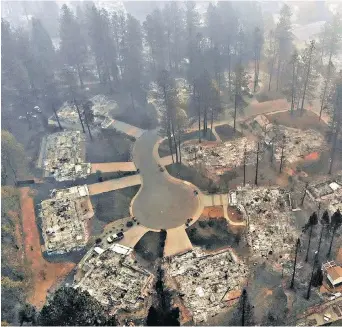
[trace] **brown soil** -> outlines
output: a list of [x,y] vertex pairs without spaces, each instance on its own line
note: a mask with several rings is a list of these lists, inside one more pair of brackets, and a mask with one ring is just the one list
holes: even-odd
[[211,218],[219,218],[224,217],[223,206],[212,206],[210,207],[205,207],[202,214],[201,218],[205,218],[204,219],[208,217]]
[[70,262],[62,263],[50,263],[43,258],[41,251],[39,235],[38,229],[36,224],[33,198],[30,196],[30,187],[25,187],[20,189],[21,194],[20,198],[22,213],[22,218],[24,237],[25,254],[32,274],[33,285],[30,293],[28,297],[28,302],[40,309],[44,304],[49,290],[56,286],[56,284],[62,280],[75,266],[75,264]]
[[317,115],[312,111],[304,110],[302,117],[298,112],[294,112],[292,117],[290,111],[283,112],[272,114],[267,115],[267,117],[272,124],[276,122],[280,124],[291,128],[295,128],[304,130],[309,129],[314,129],[324,134],[327,130],[327,125],[323,121],[319,121]]
[[229,206],[228,205],[227,210],[229,219],[234,222],[242,222],[243,220],[243,216],[236,208]]

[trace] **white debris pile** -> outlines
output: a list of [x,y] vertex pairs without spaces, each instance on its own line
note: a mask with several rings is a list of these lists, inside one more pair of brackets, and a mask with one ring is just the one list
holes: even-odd
[[46,177],[47,176],[54,177],[57,181],[74,180],[77,178],[85,178],[91,171],[91,163],[84,163],[85,153],[85,136],[79,131],[66,131],[64,132],[60,132],[48,135],[46,141],[42,142],[42,152],[44,157],[43,162]]
[[234,253],[229,249],[222,250],[211,253],[207,253],[198,248],[194,248],[193,250],[184,254],[172,257],[170,261],[164,263],[166,281],[166,285],[171,288],[177,286],[176,290],[179,294],[186,308],[191,312],[195,324],[206,321],[210,317],[215,316],[228,306],[227,299],[229,292],[240,290],[248,273],[248,268],[243,262],[239,261]]
[[[118,112],[119,108],[116,101],[108,99],[108,97],[100,94],[93,97],[90,100],[93,104],[91,108],[94,116],[94,121],[100,121],[106,118],[112,118],[114,114]],[[73,105],[71,105],[66,101],[58,111],[58,115],[61,120],[68,123],[73,124],[79,123],[79,118],[76,107]],[[81,104],[78,104],[81,115],[83,118],[83,109]]]
[[181,149],[184,160],[189,166],[193,166],[195,164],[200,164],[210,171],[216,171],[216,174],[221,174],[222,168],[227,168],[229,169],[243,165],[244,156],[244,152],[246,148],[246,163],[247,165],[255,163],[256,157],[257,143],[253,140],[243,137],[230,141],[213,145],[212,144],[194,145],[190,143],[184,143]]
[[[78,114],[75,106],[70,105],[68,102],[64,102],[64,104],[59,109],[57,113],[59,118],[59,119],[71,124],[76,124],[79,120]],[[52,118],[55,119],[55,117]]]
[[320,203],[327,207],[330,214],[332,214],[338,209],[342,210],[342,175],[338,175],[333,178],[326,178],[323,180],[313,183],[309,185],[306,192],[309,196],[308,198],[315,202]]
[[42,201],[41,206],[40,216],[42,220],[42,233],[47,253],[63,253],[82,248],[87,244],[88,238],[87,223],[94,214],[89,195],[87,185],[77,186],[52,192],[52,198],[47,200]]
[[[324,136],[320,133],[316,131],[311,129],[307,130],[303,130],[292,128],[286,127],[282,125],[278,125],[279,134],[285,135],[284,159],[288,162],[292,163],[297,161],[303,158],[310,153],[322,150],[322,148],[326,146]],[[281,161],[281,156],[283,140],[281,138],[277,138],[275,145],[275,153],[274,155],[277,161]]]
[[83,263],[75,281],[75,287],[80,289],[86,291],[104,306],[107,308],[111,315],[121,311],[133,313],[143,309],[148,310],[147,302],[150,298],[149,295],[153,287],[153,275],[143,268],[138,265],[131,254],[132,249],[119,244],[116,244],[103,251],[99,254],[94,251]]
[[299,234],[296,229],[294,224],[295,218],[291,209],[291,198],[289,193],[284,190],[277,187],[253,187],[247,186],[238,188],[236,192],[236,200],[237,204],[243,206],[242,212],[246,215],[245,219],[247,223],[247,241],[252,250],[253,254],[257,257],[269,258],[277,262],[282,261],[280,257],[284,258],[289,256],[293,251],[295,242]]
[[112,117],[118,110],[118,106],[116,102],[116,101],[108,99],[109,98],[104,95],[97,95],[90,99],[90,100],[93,104],[92,109],[94,116],[103,117]]

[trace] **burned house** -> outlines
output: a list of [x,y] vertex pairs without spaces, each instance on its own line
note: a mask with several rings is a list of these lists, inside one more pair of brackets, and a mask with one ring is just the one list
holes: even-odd
[[248,186],[244,187],[240,187],[234,192],[234,196],[229,197],[230,201],[235,200],[231,205],[240,207],[247,225],[247,241],[252,250],[252,254],[256,258],[272,259],[278,261],[288,258],[293,249],[298,233],[294,226],[294,222],[295,218],[292,212],[291,203],[291,198],[288,192],[278,187],[257,187]]
[[89,195],[87,186],[83,185],[57,191],[53,191],[51,199],[42,201],[41,206],[40,215],[42,222],[42,233],[47,253],[64,253],[82,248],[87,244],[88,238],[88,221],[92,218],[94,214]]
[[73,180],[77,178],[84,178],[91,172],[91,163],[84,163],[85,157],[85,136],[79,131],[67,131],[65,132],[60,132],[48,135],[42,143],[43,161],[43,168],[45,172],[45,177],[53,177],[58,181]]
[[115,244],[99,254],[94,252],[83,262],[79,275],[75,280],[75,287],[88,292],[92,296],[113,314],[121,312],[128,312],[134,315],[135,312],[142,310],[148,310],[147,302],[153,286],[153,275],[143,268],[138,265],[132,254],[132,249],[119,244]]
[[215,316],[228,306],[227,300],[231,292],[239,292],[242,288],[248,273],[248,269],[246,265],[238,259],[231,249],[220,250],[215,252],[207,253],[198,248],[194,248],[192,251],[169,258],[165,262],[163,267],[165,272],[166,284],[171,290],[175,289],[179,295],[187,310],[189,310],[195,324],[207,321],[211,317]]

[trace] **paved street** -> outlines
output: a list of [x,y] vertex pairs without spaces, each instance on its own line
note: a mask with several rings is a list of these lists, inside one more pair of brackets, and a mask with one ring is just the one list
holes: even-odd
[[133,152],[133,160],[137,168],[140,169],[140,175],[142,179],[142,184],[141,188],[133,202],[133,214],[141,224],[149,228],[156,229],[165,229],[174,228],[183,225],[187,219],[196,214],[199,204],[199,200],[193,193],[192,187],[174,179],[165,171],[161,172],[153,155],[153,149],[155,144],[159,138],[157,131],[146,131],[136,142]]

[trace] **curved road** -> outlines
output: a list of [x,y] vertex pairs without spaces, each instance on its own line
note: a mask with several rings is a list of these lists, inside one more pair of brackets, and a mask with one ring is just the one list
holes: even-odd
[[187,219],[193,216],[197,211],[199,204],[199,200],[193,193],[194,189],[182,182],[175,182],[166,171],[161,172],[156,161],[156,159],[153,155],[153,149],[156,143],[160,138],[156,130],[152,131],[146,131],[141,137],[137,139],[133,151],[133,160],[136,166],[140,171],[140,175],[142,179],[142,185],[133,202],[132,207],[133,214],[143,226],[153,229],[168,229],[177,227],[183,225]]

